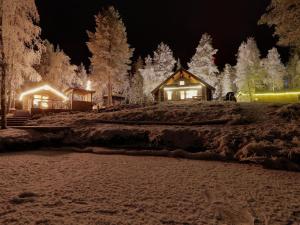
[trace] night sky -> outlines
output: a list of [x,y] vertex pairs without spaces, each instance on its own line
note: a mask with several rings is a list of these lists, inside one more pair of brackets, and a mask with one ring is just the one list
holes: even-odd
[[[83,63],[88,67],[90,54],[86,46],[87,38],[86,30],[94,30],[94,16],[103,7],[111,5],[115,6],[119,11],[127,28],[128,38],[131,47],[135,48],[135,58],[139,55],[144,57],[153,52],[161,41],[167,43],[172,49],[176,58],[180,58],[184,66],[193,55],[203,33],[207,32],[212,35],[214,47],[220,49],[215,60],[220,68],[226,63],[235,64],[235,58],[239,45],[250,36],[254,36],[263,55],[276,44],[276,39],[272,37],[272,29],[265,26],[257,26],[257,21],[264,12],[270,1],[270,0],[161,0],[59,0],[37,0],[37,5],[41,18],[42,38],[60,46],[72,59],[72,63],[77,64]],[[286,59],[287,53],[287,49],[280,49],[284,59]]]

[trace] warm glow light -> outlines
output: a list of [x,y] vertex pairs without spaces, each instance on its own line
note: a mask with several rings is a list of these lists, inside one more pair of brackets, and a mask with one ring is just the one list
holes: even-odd
[[174,92],[170,91],[167,91],[167,96],[168,100],[172,100],[172,93]]
[[[256,96],[275,96],[290,95],[300,95],[300,91],[296,92],[285,92],[271,93],[273,92],[269,93],[258,93],[252,95]],[[250,94],[239,93],[239,95],[248,95]]]
[[193,99],[194,96],[195,98],[198,94],[198,91],[196,90],[190,90],[186,91],[186,98],[189,99]]
[[91,91],[91,81],[89,79],[86,84],[86,90]]
[[44,90],[49,91],[60,97],[65,101],[69,100],[68,99],[68,97],[63,94],[55,89],[48,85],[43,85],[43,86],[29,90],[24,92],[20,95],[19,100],[22,101],[25,96],[36,93],[36,92]]
[[183,87],[165,87],[164,90],[176,90],[189,89],[202,88],[203,86],[202,85],[198,85],[198,86]]

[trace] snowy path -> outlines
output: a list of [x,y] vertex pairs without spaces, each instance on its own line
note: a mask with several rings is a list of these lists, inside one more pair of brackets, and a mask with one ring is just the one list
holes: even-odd
[[300,173],[264,170],[255,166],[216,162],[194,161],[170,158],[148,157],[113,156],[72,153],[44,152],[22,153],[4,154],[0,155],[0,224],[94,224],[165,224],[169,225],[190,224],[253,224],[253,220],[257,219],[255,224],[294,224],[300,224]]

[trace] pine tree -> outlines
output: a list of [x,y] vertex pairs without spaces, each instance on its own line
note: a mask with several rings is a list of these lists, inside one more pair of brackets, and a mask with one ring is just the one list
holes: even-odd
[[172,74],[176,61],[173,55],[173,53],[169,46],[163,43],[162,42],[154,53],[153,59],[151,56],[147,56],[145,60],[145,65],[144,69],[140,70],[143,77],[144,82],[143,87],[144,85],[144,94],[147,100],[149,101],[153,101],[153,97],[151,93],[155,88]]
[[221,78],[221,84],[222,82],[221,89],[222,90],[221,93],[222,93],[221,96],[223,97],[229,92],[233,92],[235,91],[234,82],[235,79],[234,70],[231,65],[227,64],[226,64],[223,71],[220,76]]
[[129,80],[128,72],[131,61],[130,58],[132,57],[133,51],[127,42],[127,35],[125,26],[119,14],[119,12],[112,7],[110,7],[106,10],[104,10],[95,17],[96,24],[95,33],[88,31],[89,41],[87,45],[92,55],[90,59],[91,63],[91,70],[93,83],[96,91],[96,96],[98,101],[101,101],[103,93],[105,89],[108,96],[108,105],[112,105],[112,95],[117,94],[126,95],[126,90],[128,90]]
[[276,48],[272,48],[268,53],[267,58],[262,60],[262,66],[263,66],[266,73],[266,76],[264,80],[264,83],[268,89],[274,91],[282,89],[284,86],[284,77],[286,74],[286,69],[284,65],[283,65],[281,61],[280,56]]
[[191,61],[188,65],[189,67],[189,71],[203,79],[203,80],[214,87],[217,82],[217,75],[219,71],[218,70],[217,66],[215,65],[214,58],[218,50],[213,48],[212,44],[212,40],[211,36],[205,33],[202,37],[196,50],[196,52]]
[[140,71],[141,70],[144,68],[144,63],[141,57],[139,57],[135,63],[133,65],[132,71],[132,75],[130,79],[129,97],[129,102],[132,104],[139,104],[143,103],[144,98],[143,93],[143,78]]
[[172,72],[174,68],[176,61],[173,55],[173,53],[169,46],[166,44],[162,43],[160,43],[157,49],[154,53],[153,60],[153,64],[156,75],[159,81],[164,81]]
[[266,24],[271,27],[275,27],[275,35],[279,37],[279,45],[286,46],[300,47],[300,0],[272,0],[271,3],[267,9],[267,11],[262,17],[259,22],[259,24]]
[[261,75],[262,72],[260,64],[260,53],[257,46],[254,38],[248,38],[247,42],[243,42],[239,48],[237,56],[236,74],[236,78],[235,83],[237,87],[238,91],[248,94],[252,102],[252,96],[256,89],[260,87],[263,79]]

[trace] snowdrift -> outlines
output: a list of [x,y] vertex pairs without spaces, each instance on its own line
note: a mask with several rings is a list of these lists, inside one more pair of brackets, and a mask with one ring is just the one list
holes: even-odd
[[98,147],[123,148],[126,154],[134,154],[138,151],[142,154],[150,154],[148,150],[156,151],[166,150],[170,153],[164,155],[173,156],[177,155],[175,151],[182,157],[200,159],[199,153],[205,153],[206,158],[224,159],[245,162],[259,163],[275,169],[284,169],[300,171],[300,104],[243,104],[214,102],[208,103],[188,102],[186,103],[154,105],[153,106],[127,109],[123,107],[120,111],[99,113],[63,113],[37,118],[30,121],[28,125],[69,126],[73,128],[68,132],[44,132],[11,130],[0,133],[0,146],[2,151],[15,148],[20,148],[24,143],[28,146],[71,146],[78,147],[83,151],[87,146]]

